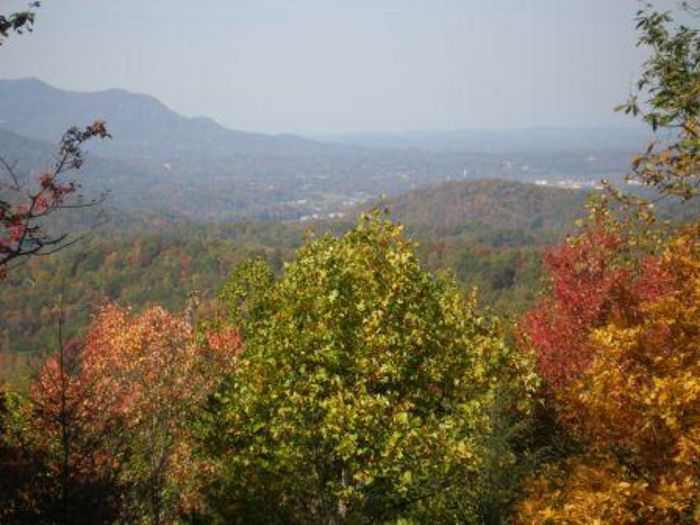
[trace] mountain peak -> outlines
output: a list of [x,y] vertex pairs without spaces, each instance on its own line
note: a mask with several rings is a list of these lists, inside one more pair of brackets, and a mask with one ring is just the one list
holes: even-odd
[[29,138],[53,142],[68,128],[75,125],[84,126],[98,118],[106,120],[114,139],[102,153],[106,155],[157,158],[185,155],[197,157],[223,157],[254,154],[275,155],[300,155],[317,154],[331,148],[298,136],[274,136],[228,129],[206,117],[189,118],[176,113],[152,95],[132,92],[117,88],[90,92],[79,92],[59,89],[37,78],[0,80],[0,126]]
[[32,90],[42,90],[47,91],[54,90],[58,91],[57,89],[44,81],[35,77],[22,77],[24,78],[4,79],[0,79],[0,89]]

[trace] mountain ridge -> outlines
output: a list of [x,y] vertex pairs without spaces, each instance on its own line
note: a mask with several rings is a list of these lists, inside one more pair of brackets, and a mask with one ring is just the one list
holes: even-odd
[[[104,118],[114,139],[85,145],[90,157],[84,168],[85,174],[100,190],[113,189],[114,203],[129,210],[139,209],[181,215],[200,220],[223,220],[249,218],[288,220],[336,216],[382,194],[393,197],[415,189],[451,180],[494,178],[527,181],[547,180],[589,185],[602,178],[619,180],[628,168],[630,153],[611,153],[581,150],[575,153],[545,152],[470,153],[465,151],[432,151],[428,149],[388,149],[320,142],[290,134],[266,135],[227,129],[208,117],[183,117],[152,96],[116,89],[94,92],[78,92],[58,89],[38,79],[0,80],[0,132],[0,155],[19,158],[30,169],[41,168],[65,130],[72,125],[85,125],[97,118]],[[511,147],[528,138],[517,134]],[[43,144],[22,143],[20,136]]]
[[101,154],[109,156],[170,157],[185,154],[207,156],[226,156],[236,154],[277,155],[316,155],[335,148],[299,136],[290,134],[270,135],[230,129],[205,116],[186,117],[171,109],[152,95],[132,92],[116,88],[101,91],[79,92],[61,89],[35,78],[0,80],[0,126],[28,138],[51,141],[60,136],[64,130],[73,125],[85,125],[96,119],[106,120],[113,135],[120,139],[107,148],[101,149]]

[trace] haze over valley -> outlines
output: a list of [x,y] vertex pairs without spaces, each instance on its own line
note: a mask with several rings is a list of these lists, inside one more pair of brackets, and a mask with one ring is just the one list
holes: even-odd
[[112,140],[90,146],[91,160],[80,177],[87,191],[111,191],[109,206],[132,211],[147,211],[194,219],[217,220],[256,218],[287,220],[335,217],[382,195],[392,197],[419,188],[448,181],[493,178],[570,187],[591,187],[604,178],[620,180],[644,134],[635,128],[540,128],[499,131],[418,132],[403,134],[335,136],[309,138],[287,134],[269,135],[228,129],[207,118],[186,118],[174,112],[153,97],[117,89],[89,93],[64,91],[36,79],[0,80],[0,148],[25,171],[37,170],[53,154],[55,141],[70,126],[100,118],[108,122]]

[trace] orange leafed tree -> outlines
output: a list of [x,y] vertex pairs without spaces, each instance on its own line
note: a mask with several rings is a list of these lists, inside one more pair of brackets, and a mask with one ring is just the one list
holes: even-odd
[[155,523],[171,520],[191,503],[200,467],[192,453],[191,422],[196,411],[218,384],[218,378],[232,367],[240,347],[237,333],[230,331],[195,333],[185,317],[175,316],[160,308],[152,308],[137,316],[130,315],[129,311],[114,305],[107,305],[95,317],[83,345],[70,351],[63,350],[48,360],[40,372],[32,391],[32,400],[37,409],[31,419],[32,433],[41,449],[47,450],[53,459],[59,485],[80,491],[80,480],[108,479],[112,481],[111,494],[122,492],[121,502],[129,500],[130,506],[121,505],[118,510],[123,519],[126,511],[147,515]]

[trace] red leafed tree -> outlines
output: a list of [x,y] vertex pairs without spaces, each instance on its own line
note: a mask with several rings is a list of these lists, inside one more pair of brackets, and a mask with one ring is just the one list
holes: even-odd
[[25,183],[16,171],[16,164],[0,156],[0,165],[5,175],[0,181],[0,279],[6,276],[8,268],[14,263],[27,257],[41,254],[45,255],[64,248],[78,240],[65,233],[54,233],[47,226],[47,218],[60,210],[90,207],[104,200],[104,195],[92,200],[84,200],[78,193],[80,186],[71,180],[65,180],[66,175],[81,168],[84,162],[84,153],[82,149],[84,143],[94,138],[106,138],[110,136],[103,121],[97,121],[83,129],[75,127],[69,129],[62,137],[55,163],[38,177],[35,184]]
[[560,389],[576,379],[593,358],[589,337],[592,331],[616,319],[636,314],[637,310],[631,306],[654,297],[663,292],[664,282],[656,259],[650,256],[635,258],[628,257],[630,243],[623,233],[622,225],[594,219],[578,236],[546,252],[544,261],[550,275],[551,289],[520,322],[520,337],[524,347],[534,350],[539,373],[552,387]]
[[170,522],[192,502],[197,489],[197,475],[205,466],[197,462],[192,451],[191,423],[195,412],[214,390],[222,373],[232,366],[240,346],[237,334],[233,331],[207,332],[197,337],[185,317],[172,315],[160,308],[152,308],[137,316],[132,316],[128,310],[109,304],[96,315],[83,345],[70,352],[62,351],[48,360],[40,372],[31,394],[35,409],[30,425],[39,449],[47,451],[53,462],[61,492],[81,491],[85,480],[109,480],[109,496],[116,496],[116,510],[123,519],[132,519],[134,514],[147,515],[152,523]]
[[[92,206],[104,199],[104,195],[96,199],[85,201],[77,194],[79,187],[74,181],[64,179],[67,173],[80,169],[84,161],[83,144],[93,138],[106,138],[110,136],[103,121],[99,120],[84,128],[72,127],[66,131],[60,141],[55,163],[40,174],[35,183],[25,183],[16,171],[16,164],[0,156],[0,172],[4,171],[4,176],[0,176],[0,280],[6,277],[9,267],[16,262],[27,257],[55,252],[77,241],[66,233],[52,232],[47,223],[47,218],[59,210]],[[39,1],[28,2],[28,9],[7,15],[0,14],[0,47],[12,33],[19,34],[32,31],[35,18],[35,9],[41,6]]]
[[613,296],[629,280],[629,272],[623,268],[613,268],[615,251],[622,242],[618,235],[601,229],[590,229],[581,237],[549,250],[544,257],[544,263],[550,273],[551,283],[551,293],[541,299],[538,303],[520,322],[521,334],[529,347],[537,349],[536,358],[540,375],[554,386],[559,386],[569,381],[586,366],[591,357],[587,342],[589,331],[602,322],[613,304]]
[[126,431],[128,426],[125,414],[120,410],[121,394],[108,388],[98,371],[85,360],[82,347],[75,342],[64,342],[62,336],[62,322],[59,321],[59,350],[46,360],[30,390],[30,404],[20,418],[26,420],[27,432],[17,436],[24,442],[23,447],[33,455],[45,458],[40,473],[44,482],[33,489],[37,509],[61,523],[67,523],[71,516],[80,516],[84,522],[115,520],[118,516],[119,501],[123,495],[119,478],[122,467],[128,453]]
[[589,362],[568,384],[553,387],[558,417],[578,439],[580,448],[561,463],[547,466],[540,476],[528,483],[527,496],[521,503],[515,523],[656,523],[661,524],[700,523],[700,354],[697,349],[700,335],[700,223],[683,228],[666,241],[663,252],[645,258],[627,281],[628,301],[617,298],[604,316],[608,320],[589,332],[587,339]]

